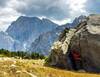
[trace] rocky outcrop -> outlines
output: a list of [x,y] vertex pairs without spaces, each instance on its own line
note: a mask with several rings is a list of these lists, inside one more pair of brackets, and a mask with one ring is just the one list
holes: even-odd
[[100,15],[90,15],[89,18],[88,22],[87,20],[87,25],[81,26],[81,29],[78,30],[73,37],[71,41],[70,48],[71,50],[75,50],[80,51],[78,52],[82,55],[81,56],[83,67],[83,69],[87,70],[85,71],[94,72],[100,72]]
[[[67,30],[65,29],[60,36],[59,40],[55,42],[51,48],[51,53],[49,57],[49,64],[53,66],[56,66],[64,68],[69,68],[69,66],[67,62],[65,61],[67,61],[66,54],[68,50],[70,42],[71,39],[74,34],[74,31],[75,33],[76,29]],[[62,39],[61,40],[61,38],[62,38]]]
[[[67,69],[73,70],[77,68],[77,70],[83,69],[84,70],[88,72],[100,72],[100,15],[95,15],[93,14],[89,16],[80,23],[74,30],[70,32],[70,29],[69,32],[65,34],[65,37],[61,38],[65,40],[61,41],[60,39],[59,43],[54,44],[52,49],[51,50],[51,54],[49,58],[50,62],[48,63],[55,66],[59,66]],[[78,56],[80,61],[74,61],[72,53],[76,51],[80,55]],[[58,44],[58,48],[56,47]],[[54,48],[55,47],[57,48]],[[77,58],[77,55],[76,56]]]

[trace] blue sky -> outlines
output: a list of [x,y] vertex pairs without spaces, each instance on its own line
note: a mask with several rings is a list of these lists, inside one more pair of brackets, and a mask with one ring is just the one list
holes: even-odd
[[18,17],[22,15],[26,16],[30,16],[34,17],[35,16],[41,18],[47,18],[55,22],[56,23],[60,24],[64,24],[71,21],[76,17],[80,15],[88,15],[94,13],[99,14],[100,12],[100,0],[0,0],[0,30],[6,30],[9,25],[10,25],[12,21],[15,21]]

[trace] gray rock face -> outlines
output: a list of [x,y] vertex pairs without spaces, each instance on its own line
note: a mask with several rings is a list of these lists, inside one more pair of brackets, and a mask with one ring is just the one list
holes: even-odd
[[70,49],[72,50],[76,50],[80,52],[82,60],[83,68],[84,69],[87,71],[92,72],[100,72],[100,15],[90,15],[89,18],[88,22],[87,20],[87,25],[84,25],[81,29],[77,31],[73,37],[71,42],[71,46]]
[[60,36],[59,40],[55,42],[54,43],[52,47],[51,48],[51,53],[49,57],[49,64],[53,66],[56,66],[69,69],[71,68],[68,66],[70,66],[67,61],[68,61],[67,55],[66,54],[68,50],[70,42],[71,39],[74,34],[74,31],[75,33],[76,29],[67,30],[65,29]]
[[[85,19],[87,20],[85,20],[78,25],[76,29],[76,31],[75,29],[71,35],[71,39],[68,35],[70,35],[70,32],[65,35],[66,36],[67,36],[69,37],[65,37],[66,38],[62,41],[58,41],[61,43],[56,43],[55,48],[51,49],[51,54],[49,58],[50,63],[49,64],[51,65],[58,66],[71,70],[76,70],[76,68],[78,68],[77,70],[83,69],[84,70],[90,72],[100,72],[100,15],[90,15],[90,16]],[[78,56],[80,61],[77,61],[76,63],[75,59],[72,58],[73,55],[70,53],[74,53],[74,51],[78,51],[76,52],[80,55]],[[66,50],[63,50],[63,49],[64,45],[66,48],[64,48]],[[67,45],[65,44],[67,39],[68,43],[67,41]],[[69,38],[69,42],[68,39],[68,38]]]
[[10,36],[7,34],[9,33],[3,32],[1,30],[0,35],[0,49],[4,49],[12,51],[22,50],[22,49],[21,45],[19,41],[14,39]]

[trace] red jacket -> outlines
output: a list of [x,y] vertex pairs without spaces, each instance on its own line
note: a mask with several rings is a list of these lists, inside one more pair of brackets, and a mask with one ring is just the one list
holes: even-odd
[[80,61],[81,59],[80,53],[79,52],[74,50],[73,52],[72,50],[72,56],[75,61]]

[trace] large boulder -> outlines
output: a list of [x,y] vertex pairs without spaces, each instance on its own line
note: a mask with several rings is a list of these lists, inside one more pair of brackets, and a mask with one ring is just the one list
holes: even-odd
[[91,15],[87,18],[89,18],[86,25],[81,26],[82,24],[80,25],[80,29],[77,30],[77,31],[71,40],[70,49],[72,51],[74,50],[79,51],[79,52],[81,56],[82,61],[82,65],[83,69],[89,72],[100,72],[100,15]]
[[[52,65],[61,67],[72,70],[76,70],[77,67],[77,71],[78,70],[82,69],[88,72],[100,72],[100,15],[97,15],[93,14],[89,16],[80,23],[78,25],[76,28],[76,29],[69,30],[68,32],[63,35],[64,36],[60,38],[60,40],[55,43],[54,44],[51,49],[51,53],[49,59],[49,64]],[[76,58],[77,58],[77,54],[78,54],[79,61],[74,61],[77,60],[73,58],[73,54],[71,53],[78,53],[76,54]],[[75,54],[74,55],[75,57]]]

